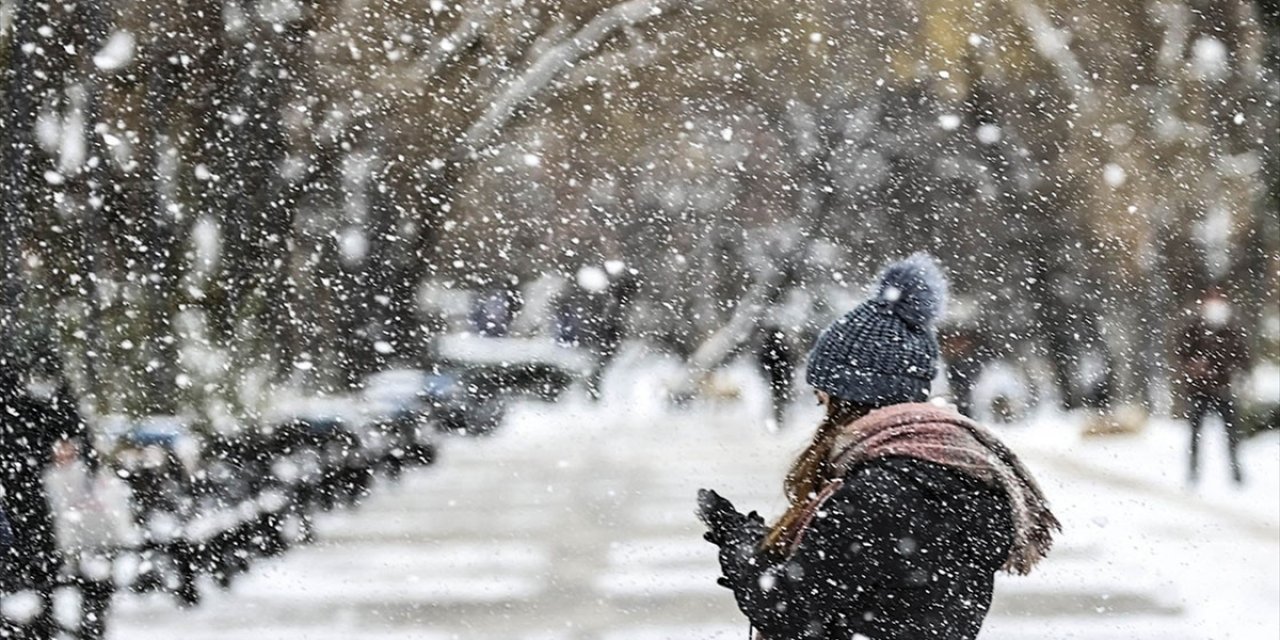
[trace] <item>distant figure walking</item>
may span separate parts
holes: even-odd
[[[473,330],[479,335],[487,337],[503,337],[507,335],[514,317],[517,304],[516,296],[509,290],[504,288],[498,288],[481,293],[474,300],[469,319]]]
[[[0,505],[0,558],[7,555],[14,542],[11,528],[9,522],[2,505]]]
[[[555,336],[558,343],[586,350],[594,356],[595,362],[585,381],[589,397],[596,401],[601,398],[603,376],[619,351],[625,332],[625,306],[636,285],[632,277],[624,272],[619,263],[610,262],[604,269],[590,264],[579,269],[573,282],[558,302],[555,321]]]
[[[944,303],[946,282],[934,260],[919,254],[885,268],[874,296],[823,330],[810,356],[807,377],[827,412],[807,448],[797,457],[783,483],[790,505],[771,527],[753,512],[744,515],[712,490],[699,492],[699,517],[708,525],[707,540],[720,547],[721,585],[731,588],[739,607],[762,640],[846,640],[850,638],[968,640],[976,638],[991,604],[995,575],[1001,570],[1022,574],[1030,572],[1050,549],[1058,523],[1031,473],[992,432],[949,408],[927,402],[939,355],[935,325]]]
[[[1220,416],[1226,432],[1229,460],[1233,481],[1242,485],[1244,478],[1238,455],[1239,439],[1236,402],[1232,389],[1232,378],[1248,364],[1247,346],[1242,332],[1234,323],[1232,306],[1221,292],[1211,289],[1203,300],[1198,314],[1186,327],[1177,351],[1181,382],[1185,389],[1187,405],[1187,416],[1190,423],[1189,480],[1193,485],[1199,480],[1199,444],[1205,421],[1211,413]]]
[[[972,322],[957,322],[948,325],[938,332],[942,357],[945,362],[945,372],[948,387],[958,412],[969,418],[975,418],[974,391],[977,382],[985,367],[990,359],[985,337]]]
[[[0,577],[10,585],[34,591],[39,601],[32,621],[15,632],[0,615],[0,637],[17,637],[26,640],[44,640],[55,637],[56,622],[53,613],[53,593],[61,563],[56,544],[53,517],[43,482],[46,470],[53,464],[54,445],[61,439],[79,437],[84,428],[73,397],[64,384],[49,398],[36,398],[28,392],[25,377],[10,368],[0,368],[0,487],[4,487],[3,508],[8,517],[13,537],[19,542],[0,555]]]
[[[776,429],[784,428],[786,410],[792,399],[792,392],[795,364],[795,356],[786,332],[778,326],[766,325],[760,328],[758,361],[762,371],[765,375],[770,388],[771,408],[771,428]]]

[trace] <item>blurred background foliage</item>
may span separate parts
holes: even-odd
[[[1206,287],[1221,286],[1235,300],[1262,354],[1280,340],[1280,81],[1280,25],[1274,0],[332,0],[6,0],[0,4],[0,169],[3,173],[4,332],[13,345],[51,335],[97,412],[235,411],[246,386],[287,383],[341,389],[390,359],[416,360],[435,327],[419,302],[426,282],[473,290],[510,287],[610,260],[622,261],[640,284],[630,301],[633,331],[687,355],[729,323],[748,295],[774,301],[800,294],[820,316],[837,312],[882,259],[924,248],[939,255],[952,272],[967,322],[982,324],[1007,346],[1046,358],[1067,404],[1081,403],[1080,370],[1090,358],[1102,361],[1119,401],[1169,406],[1171,340]],[[3,356],[13,364],[27,356],[15,347]]]

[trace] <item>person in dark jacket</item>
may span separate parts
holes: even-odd
[[[34,591],[39,597],[39,610],[17,637],[38,640],[54,637],[56,626],[53,616],[53,594],[61,561],[57,548],[52,514],[43,482],[45,472],[53,462],[54,446],[59,440],[83,436],[83,424],[72,395],[64,384],[48,398],[35,397],[26,389],[24,378],[10,367],[0,371],[0,487],[4,488],[3,507],[9,518],[14,537],[22,543],[10,547],[0,558],[0,571],[12,585]]]
[[[14,543],[12,531],[9,522],[2,505],[0,505],[0,557],[6,556]]]
[[[757,358],[760,368],[765,375],[770,389],[772,429],[780,429],[784,427],[786,410],[792,399],[792,390],[795,366],[789,339],[783,328],[767,323],[760,328],[759,336],[759,349]]]
[[[1182,386],[1186,395],[1191,432],[1189,468],[1189,480],[1193,484],[1199,480],[1199,443],[1203,425],[1210,413],[1215,413],[1221,418],[1227,435],[1228,451],[1232,477],[1236,484],[1243,484],[1243,474],[1238,455],[1239,438],[1236,405],[1232,389],[1232,379],[1247,366],[1248,359],[1245,339],[1241,331],[1233,324],[1231,304],[1217,290],[1211,290],[1202,303],[1200,313],[1185,329],[1177,350]]]
[[[973,395],[976,384],[984,369],[992,359],[991,352],[986,336],[972,321],[967,322],[954,322],[939,331],[940,348],[945,364],[945,375],[952,399],[961,415],[972,418],[976,417]]]
[[[828,327],[817,339],[806,375],[827,411],[809,446],[797,457],[784,483],[791,506],[771,527],[754,512],[744,515],[712,490],[699,492],[699,516],[709,527],[705,538],[719,547],[722,578],[760,639],[775,640],[870,638],[874,640],[924,639],[959,640],[976,638],[990,605],[995,576],[1000,570],[1026,574],[1047,554],[1059,525],[1031,474],[991,432],[951,409],[924,402],[937,369],[938,348],[933,324],[944,303],[946,282],[932,258],[920,253],[883,270],[874,296]]]
[[[603,378],[619,351],[624,334],[626,304],[637,286],[633,276],[625,272],[621,264],[610,261],[605,268],[589,265],[580,268],[568,290],[557,301],[555,332],[557,341],[562,344],[586,350],[596,361],[584,382],[590,399],[601,400]]]
[[[473,330],[479,335],[487,337],[507,337],[518,306],[518,296],[508,288],[497,288],[479,294],[474,300],[469,319]]]

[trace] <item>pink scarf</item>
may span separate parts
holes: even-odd
[[[1008,499],[1014,522],[1014,540],[1003,569],[1025,575],[1048,553],[1052,543],[1053,531],[1061,531],[1061,524],[1051,512],[1046,499],[1032,475],[1013,453],[989,430],[952,410],[925,403],[911,403],[890,406],[875,410],[845,426],[836,438],[830,456],[832,465],[843,472],[862,463],[886,457],[906,457],[939,464],[1000,490]],[[825,498],[835,491],[824,491],[821,496]]]

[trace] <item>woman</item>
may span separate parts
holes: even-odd
[[[712,490],[699,492],[700,516],[711,529],[704,537],[721,547],[722,584],[732,589],[739,606],[761,638],[771,640],[857,638],[880,640],[933,638],[951,640],[975,638],[988,611],[998,570],[1027,574],[1048,551],[1058,524],[1033,478],[1013,454],[988,431],[953,410],[925,402],[937,368],[938,349],[934,323],[944,304],[946,282],[932,257],[920,253],[884,269],[874,296],[822,332],[811,354],[807,375],[827,413],[810,443],[794,462],[784,482],[790,507],[771,528],[754,513],[743,516]]]

